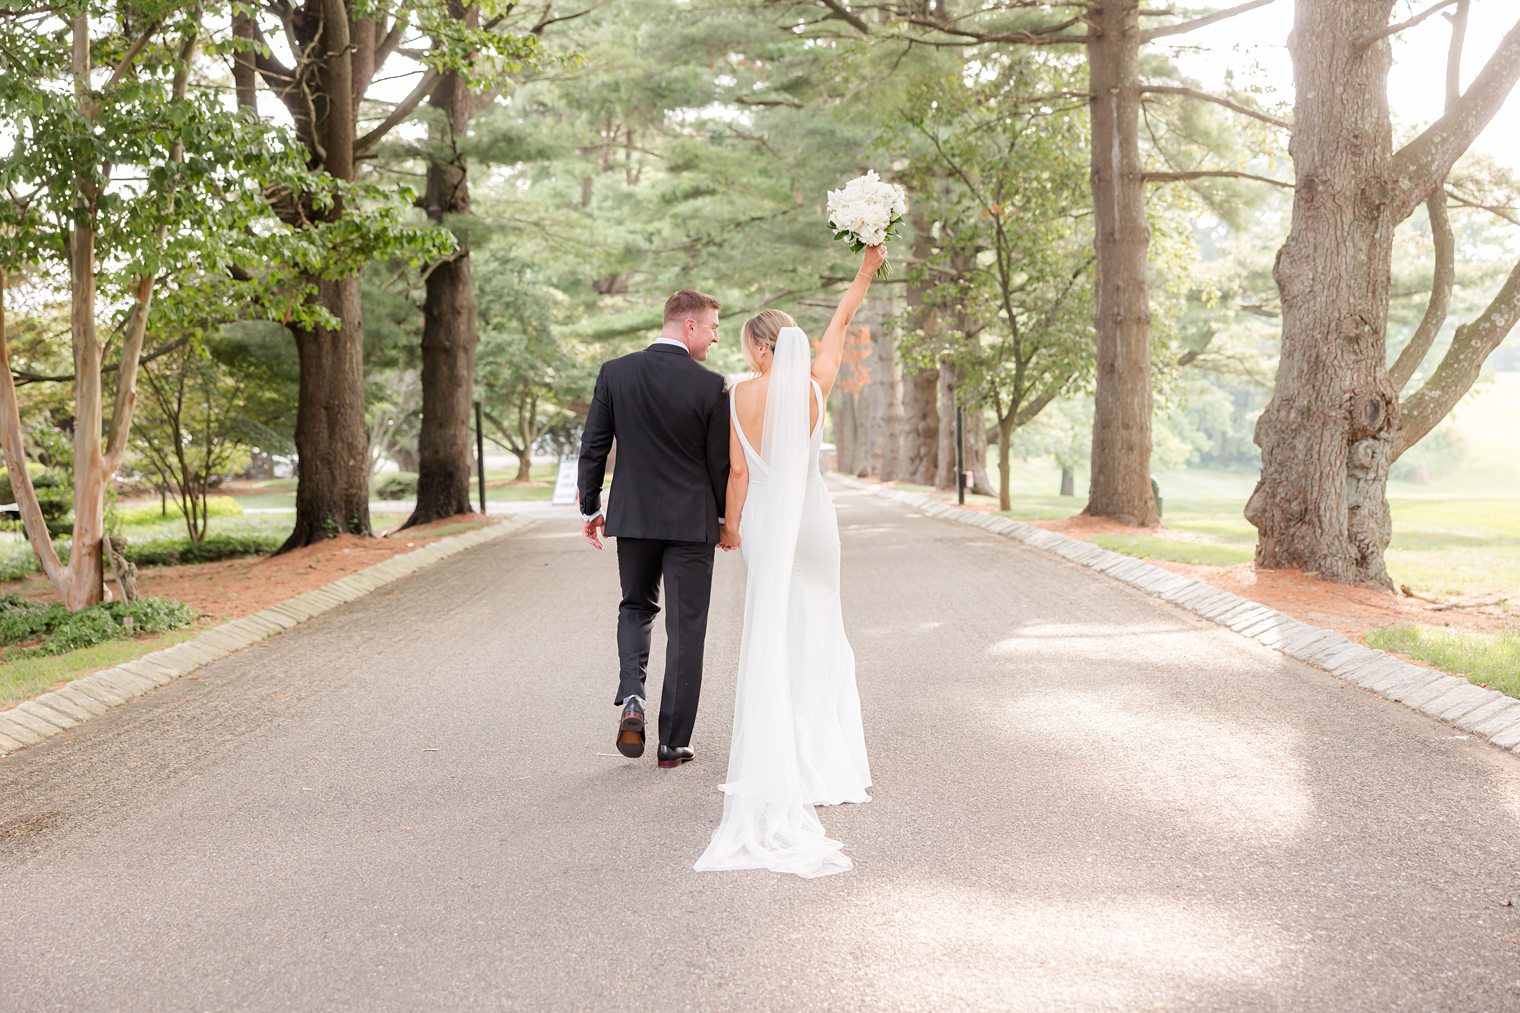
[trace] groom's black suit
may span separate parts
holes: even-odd
[[[578,482],[582,514],[595,515],[601,508],[601,491],[612,440],[617,441],[617,465],[606,518],[606,534],[616,538],[622,595],[616,632],[620,664],[617,704],[632,693],[643,697],[653,619],[658,612],[661,578],[666,594],[667,660],[659,719],[660,742],[670,748],[689,745],[699,699],[715,546],[729,468],[729,416],[723,378],[691,359],[684,348],[658,343],[643,351],[605,362],[598,376],[581,446]]]

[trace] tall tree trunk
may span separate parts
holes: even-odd
[[[1138,133],[1141,100],[1139,66],[1139,0],[1105,0],[1093,10],[1087,46],[1091,94],[1091,172],[1095,217],[1095,275],[1097,367],[1089,497],[1085,513],[1137,525],[1154,525],[1159,521],[1150,484],[1151,423],[1150,316],[1147,270],[1149,235]]]
[[[865,466],[871,474],[883,481],[899,481],[902,477],[903,408],[901,400],[902,382],[894,332],[880,321],[887,317],[883,315],[871,328],[873,345],[869,362],[870,384],[861,392],[868,409],[865,437]]]
[[[937,377],[937,391],[940,420],[937,460],[933,485],[940,489],[956,489],[956,441],[957,437],[956,420],[956,393],[959,382],[958,371],[949,363],[941,363]]]
[[[1297,92],[1291,148],[1297,180],[1291,230],[1273,271],[1282,297],[1283,338],[1274,394],[1256,426],[1255,440],[1262,450],[1262,476],[1244,512],[1260,532],[1255,561],[1263,568],[1304,568],[1327,580],[1349,583],[1372,582],[1392,587],[1382,557],[1392,532],[1385,490],[1397,421],[1397,393],[1384,366],[1391,256],[1396,221],[1384,194],[1392,188],[1391,126],[1386,94],[1391,51],[1386,42],[1361,48],[1356,39],[1387,26],[1393,0],[1349,4],[1336,0],[1299,0],[1290,44]]]
[[[1075,476],[1072,468],[1062,465],[1060,473],[1060,488],[1059,495],[1063,497],[1073,497],[1075,494]]]
[[[1302,568],[1334,582],[1392,585],[1382,558],[1392,532],[1385,490],[1389,468],[1399,450],[1400,420],[1396,386],[1384,363],[1393,229],[1440,186],[1455,161],[1490,121],[1520,78],[1520,21],[1510,30],[1481,71],[1438,121],[1394,153],[1386,88],[1392,53],[1387,38],[1393,0],[1348,4],[1332,0],[1299,0],[1290,44],[1297,93],[1291,150],[1297,178],[1292,224],[1274,271],[1284,307],[1282,348],[1273,396],[1258,422],[1255,437],[1263,455],[1262,476],[1245,510],[1259,531],[1256,562],[1263,568]],[[1488,332],[1459,329],[1460,359]],[[1431,377],[1446,398],[1455,392],[1452,375]]]
[[[299,361],[299,386],[296,429],[298,463],[295,525],[281,553],[345,533],[371,535],[368,506],[370,466],[364,411],[363,328],[358,274],[338,279],[311,277],[318,302],[339,320],[337,329],[292,327]],[[312,121],[297,124],[311,149],[311,161],[340,181],[356,180],[357,101],[367,78],[366,68],[355,68],[356,55],[367,60],[373,51],[355,44],[349,6],[342,0],[324,0],[317,15],[295,22],[299,40],[316,48],[306,86],[317,98]],[[345,209],[340,198],[330,213],[341,217]]]
[[[298,352],[300,382],[295,437],[300,467],[296,498],[296,525],[280,551],[286,551],[344,533],[370,535],[368,435],[364,415],[363,337],[359,277],[352,276],[335,280],[316,280],[319,300],[342,322],[338,328],[292,328]]]
[[[939,377],[937,369],[924,369],[905,375],[903,387],[903,479],[911,483],[931,486],[936,483],[940,448]]]
[[[1003,511],[1011,511],[1011,436],[1014,429],[1014,416],[1010,415],[1006,420],[1000,420],[998,427],[998,453],[1000,474],[998,494],[999,498],[999,509]]]
[[[473,379],[478,341],[477,312],[469,250],[463,237],[456,235],[459,250],[448,260],[436,265],[427,278],[422,341],[422,415],[419,439],[419,470],[416,506],[403,528],[471,511],[470,482],[473,454],[471,435]],[[442,74],[429,102],[442,114],[432,127],[424,208],[433,224],[443,228],[449,216],[470,214],[467,169],[458,145],[469,129],[470,103],[469,88],[457,72]],[[463,19],[465,12],[461,4],[450,3],[451,13]]]
[[[936,366],[918,369],[904,368],[902,395],[903,417],[903,477],[910,483],[933,486],[936,482],[940,448],[939,371]],[[939,313],[935,307],[925,305],[926,284],[909,286],[907,297],[910,324],[920,333],[919,342],[936,349],[942,341]],[[914,259],[924,261],[932,255],[932,241],[930,225],[925,214],[914,212]]]
[[[971,472],[970,492],[980,495],[996,495],[986,469],[987,451],[989,444],[985,413],[979,406],[968,406],[964,414],[965,441],[966,453],[965,462],[967,470]]]
[[[857,419],[858,398],[856,394],[836,388],[837,403],[832,412],[834,441],[836,449],[836,468],[841,474],[856,475],[861,474]]]
[[[938,386],[941,421],[938,445],[939,451],[934,483],[937,488],[952,490],[957,488],[956,455],[956,393],[963,379],[959,368],[943,363],[939,369]],[[964,467],[972,475],[968,491],[981,495],[995,495],[986,468],[988,440],[982,409],[974,404],[963,408]]]
[[[516,476],[516,481],[523,482],[527,482],[531,481],[532,475],[532,459],[531,452],[526,452],[518,454],[518,470]]]

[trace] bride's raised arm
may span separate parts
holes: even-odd
[[[812,376],[819,384],[826,400],[832,389],[841,367],[844,342],[850,324],[864,299],[873,277],[886,258],[884,245],[865,248],[862,265],[850,287],[843,296],[823,337],[819,351],[812,367]]]

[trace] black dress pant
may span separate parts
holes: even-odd
[[[695,721],[703,671],[704,647],[716,546],[709,543],[618,537],[617,548],[622,595],[617,626],[617,639],[620,667],[616,703],[621,704],[628,695],[635,694],[648,699],[645,689],[652,623],[659,610],[660,586],[663,579],[666,602],[666,666],[659,713],[659,742],[674,748],[689,745]]]

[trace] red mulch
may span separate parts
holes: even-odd
[[[1504,612],[1497,607],[1433,608],[1436,603],[1389,592],[1373,586],[1356,587],[1325,582],[1296,571],[1259,571],[1250,563],[1227,566],[1188,564],[1152,560],[1157,566],[1204,581],[1212,585],[1286,613],[1307,623],[1335,630],[1360,641],[1373,629],[1396,625],[1448,626],[1489,631],[1520,631],[1520,614]],[[1077,515],[1062,519],[1025,521],[1029,524],[1085,541],[1097,535],[1126,535],[1141,532],[1165,537],[1166,528],[1139,529],[1108,519]],[[965,508],[982,512],[997,512],[995,503],[967,503]],[[940,496],[951,503],[954,497]]]
[[[280,555],[265,557],[248,557],[203,564],[163,567],[144,567],[139,571],[138,584],[141,593],[180,599],[217,622],[239,618],[374,565],[440,536],[433,533],[447,525],[450,535],[460,533],[457,525],[476,527],[489,522],[478,514],[465,514],[402,531],[389,537],[367,538],[346,535]],[[0,593],[17,593],[39,600],[57,600],[45,578],[35,577],[26,580],[0,583]]]

